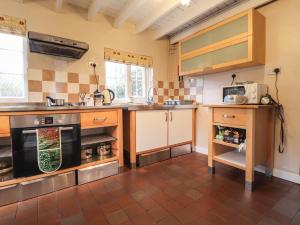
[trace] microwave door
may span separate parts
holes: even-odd
[[[231,95],[242,95],[244,96],[246,92],[245,87],[246,86],[232,86],[230,87],[224,87],[223,90],[223,100],[226,96]]]

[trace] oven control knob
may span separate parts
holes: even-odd
[[[40,124],[39,120],[34,120],[34,125],[40,125]]]

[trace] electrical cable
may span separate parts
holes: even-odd
[[[276,97],[277,102],[272,99],[273,103],[274,104],[276,108],[276,112],[277,116],[280,121],[280,142],[278,148],[279,153],[283,153],[285,149],[284,146],[284,135],[285,137],[284,128],[284,122],[285,122],[284,118],[284,114],[283,105],[280,103],[279,98],[278,78],[278,76],[279,72],[280,74],[280,70],[279,68],[275,68],[274,70],[275,74],[275,81]]]
[[[236,77],[236,74],[232,74],[232,78],[231,87],[233,85]]]

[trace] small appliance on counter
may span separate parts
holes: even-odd
[[[115,98],[115,94],[112,90],[108,89],[106,89],[102,91],[103,99],[103,103],[104,105],[108,105],[112,103],[112,102]]]
[[[230,86],[224,86],[222,89],[223,97],[222,95],[223,103],[228,104],[260,104],[261,98],[267,94],[268,90],[267,86],[266,84],[262,84],[250,82],[247,82],[243,83],[238,83],[234,85]]]

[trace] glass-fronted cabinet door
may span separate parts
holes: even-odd
[[[211,28],[208,29],[208,31],[203,31],[190,37],[186,40],[181,42],[181,54],[185,54],[205,47],[218,43],[230,38],[237,37],[242,34],[247,35],[248,33],[248,13],[246,14],[241,16],[233,19],[228,22],[225,23],[220,25],[216,25]]]
[[[237,62],[246,61],[248,60],[248,38],[245,41],[232,45],[227,46],[219,49],[189,58],[182,60],[181,65],[181,73],[184,74],[209,71],[213,69],[218,68],[223,65]]]

